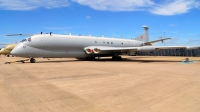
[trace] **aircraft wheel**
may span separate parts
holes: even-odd
[[[87,57],[84,59],[89,60],[95,60],[95,57]]]
[[[75,58],[78,60],[85,60],[85,58]]]
[[[121,55],[120,57],[119,55],[118,60],[121,61],[122,59]]]
[[[122,57],[120,56],[113,56],[112,59],[114,61],[118,61],[122,60]]]
[[[10,57],[10,55],[7,55],[7,57]]]
[[[36,60],[33,58],[31,58],[30,61],[30,63],[36,63]]]

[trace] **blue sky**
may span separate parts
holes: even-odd
[[[26,37],[8,37],[4,35],[9,34],[17,34],[21,33],[26,34],[32,34],[39,33],[42,31],[46,33],[52,32],[56,34],[70,34],[77,35],[79,34],[84,35],[101,36],[118,38],[122,37],[128,39],[133,38],[139,35],[143,32],[142,26],[145,25],[149,26],[149,30],[150,40],[160,39],[158,37],[164,36],[164,32],[166,32],[164,37],[169,37],[174,38],[164,44],[169,45],[200,45],[200,0],[0,0],[0,43],[14,43],[14,41],[19,41]],[[158,43],[154,45],[162,45],[162,43]]]

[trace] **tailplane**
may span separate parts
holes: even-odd
[[[134,40],[136,40],[144,42],[149,42],[149,39],[148,28],[149,30],[148,26],[144,25],[142,26],[144,29],[144,33],[141,35],[135,38]]]

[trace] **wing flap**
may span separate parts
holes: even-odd
[[[186,48],[188,50],[198,49],[200,47],[198,46],[153,46],[156,48],[160,50],[167,49],[175,49]]]

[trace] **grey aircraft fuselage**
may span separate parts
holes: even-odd
[[[29,37],[25,39],[16,46],[16,48],[10,53],[17,56],[24,57],[28,57],[35,58],[39,57],[50,58],[56,58],[73,57],[80,58],[91,57],[114,56],[114,52],[109,51],[105,51],[98,54],[90,54],[86,53],[85,48],[89,46],[95,46],[114,47],[140,47],[145,42],[136,40],[128,39],[106,38],[102,37],[82,36],[65,35],[47,34],[38,34]]]

